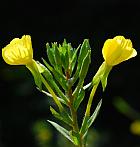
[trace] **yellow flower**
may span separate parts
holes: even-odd
[[[7,46],[2,49],[2,56],[4,60],[7,64],[14,65],[27,65],[27,64],[32,62],[33,60],[33,51],[32,47],[31,38],[29,35],[23,35],[21,39],[17,38],[13,39]]]
[[[112,39],[109,39],[105,41],[102,51],[103,56],[105,61],[108,65],[113,66],[118,64],[124,61],[136,56],[137,54],[136,50],[132,47],[132,43],[131,40],[127,39],[126,39],[122,36],[117,36]]]

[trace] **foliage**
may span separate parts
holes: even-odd
[[[113,66],[118,64],[133,57],[137,55],[136,49],[133,49],[132,44],[130,40],[126,39],[122,36],[117,36],[112,39],[107,40],[104,45],[102,50],[104,61],[90,83],[84,86],[85,77],[86,78],[91,61],[91,48],[88,39],[85,39],[82,44],[77,47],[78,48],[73,48],[72,45],[65,40],[61,45],[56,42],[49,44],[48,42],[46,45],[46,51],[48,60],[42,59],[43,64],[33,59],[33,52],[30,35],[25,35],[20,39],[15,39],[11,41],[11,43],[2,50],[2,55],[5,62],[11,65],[25,65],[31,72],[34,78],[37,88],[48,96],[53,98],[57,108],[50,107],[50,110],[55,118],[64,123],[68,127],[64,127],[54,121],[48,120],[49,123],[53,125],[56,129],[77,147],[87,147],[87,139],[88,131],[90,127],[94,122],[101,107],[102,101],[101,99],[92,115],[91,112],[91,108],[94,95],[99,84],[101,83],[104,91],[107,85],[107,79],[110,72]],[[91,87],[91,90],[83,119],[81,126],[80,127],[77,120],[78,118],[78,114],[77,112],[81,104],[85,97],[85,91]]]

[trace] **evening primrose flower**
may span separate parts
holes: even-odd
[[[14,65],[27,65],[27,64],[32,62],[33,60],[33,51],[32,47],[31,38],[29,35],[23,35],[21,39],[17,38],[13,39],[7,46],[2,49],[2,56],[4,60],[7,64]]]
[[[132,47],[132,43],[131,40],[127,39],[126,39],[122,36],[117,36],[112,39],[109,39],[105,41],[102,51],[103,57],[105,61],[108,65],[113,66],[118,64],[124,61],[136,56],[137,54],[136,50]]]
[[[42,83],[41,78],[41,74],[43,71],[43,70],[40,66],[33,58],[33,51],[32,47],[31,36],[27,35],[23,35],[21,39],[17,38],[13,39],[7,46],[2,49],[2,56],[4,60],[7,64],[14,65],[24,65],[29,69],[33,76],[36,84],[39,88],[40,89],[41,89],[41,85]]]

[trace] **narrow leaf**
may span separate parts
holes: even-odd
[[[80,44],[76,50],[74,50],[74,53],[70,62],[71,73],[72,73],[75,67],[77,59],[77,53],[80,47]]]
[[[55,66],[56,62],[55,64],[54,53],[54,49],[49,46],[49,43],[46,44],[47,51],[47,55],[49,60],[51,64],[51,65]]]
[[[83,136],[88,129],[88,124],[89,116],[87,116],[85,115],[83,119],[82,125],[80,130],[80,134]]]
[[[89,50],[86,55],[84,59],[83,60],[81,67],[81,68],[79,75],[79,79],[80,77],[83,81],[84,79],[85,78],[88,71],[89,65],[91,61],[91,51]]]
[[[84,59],[88,52],[88,51],[92,51],[91,50],[88,39],[85,39],[83,42],[82,47],[81,45],[80,52],[78,58],[78,62],[76,71],[73,77],[73,84],[76,82],[79,76],[80,70]]]
[[[74,143],[69,134],[69,131],[64,128],[56,123],[52,121],[48,120],[47,121],[51,124],[64,136],[73,143]]]
[[[86,53],[87,55],[88,50],[91,50],[89,43],[89,40],[87,39],[86,38],[83,42],[83,43],[81,47],[78,59],[78,63],[81,64],[78,66],[81,66],[82,62],[85,57]]]
[[[53,73],[54,77],[56,80],[61,86],[64,90],[67,90],[67,88],[66,81],[67,83],[65,76],[57,71],[52,67],[43,59],[42,59],[46,67]]]
[[[83,100],[85,95],[85,91],[82,89],[81,89],[79,94],[78,97],[75,97],[73,105],[74,105],[75,110],[77,110],[80,104]]]
[[[92,125],[98,114],[101,107],[102,101],[102,99],[101,99],[96,108],[94,112],[90,118],[89,117],[88,124],[88,128]]]
[[[48,67],[46,67],[38,61],[37,64],[38,68],[40,73],[44,75],[45,78],[49,81],[53,80],[53,77],[51,73],[47,68]]]
[[[60,72],[62,72],[62,67],[61,64],[62,66],[61,59],[61,58],[59,50],[57,46],[57,43],[55,43],[53,44],[54,52],[54,57],[56,65],[56,70]]]
[[[69,133],[75,145],[78,146],[80,143],[80,138],[81,140],[80,135],[80,134],[71,130]]]
[[[64,122],[70,126],[72,125],[72,121],[70,117],[66,112],[62,112],[62,114],[57,112],[56,113],[56,109],[55,111],[50,105],[50,110],[55,117]]]

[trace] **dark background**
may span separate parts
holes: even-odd
[[[109,38],[112,38],[117,35],[122,35],[132,40],[134,48],[138,51],[138,56],[113,68],[109,76],[107,89],[103,94],[100,89],[97,93],[97,98],[103,98],[103,104],[99,115],[94,126],[99,133],[103,134],[100,140],[98,147],[140,147],[140,136],[133,135],[129,130],[129,127],[133,120],[128,118],[117,111],[112,102],[113,102],[114,97],[119,96],[123,97],[133,108],[140,112],[139,76],[140,74],[139,66],[140,32],[140,2],[137,0],[69,0],[64,1],[62,0],[57,1],[53,0],[49,1],[37,0],[32,1],[28,0],[20,1],[4,0],[0,2],[0,47],[2,48],[10,42],[13,38],[17,37],[21,38],[22,35],[27,34],[31,35],[34,51],[34,59],[39,60],[43,57],[46,57],[45,50],[45,46],[46,42],[52,42],[56,41],[62,43],[65,37],[75,48],[84,40],[82,39],[89,38],[92,49],[92,65],[90,66],[89,73],[87,77],[87,81],[90,81],[100,65],[103,61],[101,52],[104,41]],[[0,100],[0,147],[37,147],[34,137],[34,135],[31,130],[32,125],[36,120],[45,119],[43,120],[51,119],[52,117],[49,110],[49,104],[47,98],[36,89],[33,79],[29,71],[23,66],[10,66],[5,63],[1,57],[0,62],[1,67],[0,70],[0,87],[1,91]],[[53,139],[57,139],[55,137],[56,132],[52,129],[54,133]],[[52,144],[51,146],[56,146],[57,143]]]

